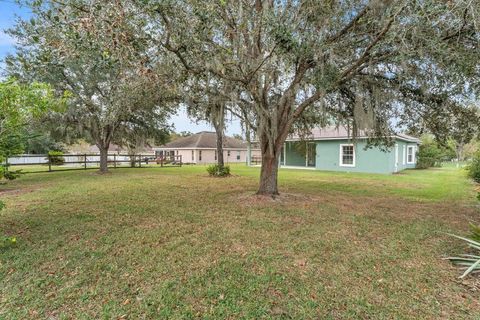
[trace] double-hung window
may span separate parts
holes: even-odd
[[[340,147],[340,166],[353,167],[355,166],[355,152],[354,145],[352,144],[341,144]]]
[[[411,164],[415,163],[415,146],[408,146],[407,149],[407,164]]]

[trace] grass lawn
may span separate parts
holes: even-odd
[[[459,280],[459,271],[440,258],[463,251],[464,244],[444,233],[466,234],[469,220],[480,221],[473,184],[466,179],[464,172],[453,167],[420,171],[414,170],[395,175],[348,174],[302,170],[280,170],[280,189],[283,194],[277,201],[253,197],[260,169],[237,166],[232,167],[235,176],[223,179],[208,177],[203,166],[185,166],[181,168],[116,169],[110,174],[101,176],[92,171],[76,171],[29,174],[0,187],[0,196],[8,208],[0,213],[0,233],[17,237],[17,246],[0,249],[0,319],[48,318],[53,319],[159,319],[163,318],[246,319],[270,318],[291,319],[478,319],[480,315],[479,282],[474,278]]]

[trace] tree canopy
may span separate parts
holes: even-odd
[[[477,26],[479,7],[470,1],[373,1],[219,1],[174,0],[160,3],[152,2],[150,9],[158,24],[159,44],[176,56],[186,70],[194,74],[205,72],[241,87],[243,106],[253,113],[263,157],[259,194],[277,194],[277,171],[279,154],[285,140],[294,125],[312,107],[327,118],[338,121],[351,120],[355,130],[362,129],[374,137],[389,137],[392,131],[392,119],[419,112],[423,106],[442,105],[453,100],[464,101],[478,90],[479,39]]]
[[[25,127],[28,123],[50,111],[56,111],[61,112],[70,94],[64,92],[59,98],[55,93],[52,87],[44,83],[34,82],[30,84],[24,84],[13,78],[4,81],[0,82],[0,158],[2,162],[5,157],[23,152],[26,135]]]
[[[21,45],[16,56],[7,58],[9,71],[23,79],[38,80],[48,83],[58,89],[65,89],[72,93],[72,98],[65,113],[57,116],[56,121],[67,124],[97,145],[101,154],[101,172],[107,171],[107,154],[110,143],[114,141],[123,141],[127,136],[120,136],[127,132],[138,131],[140,127],[150,130],[152,121],[160,131],[166,127],[166,119],[171,110],[168,103],[172,95],[168,93],[172,87],[174,69],[167,68],[168,64],[159,64],[158,51],[150,48],[144,31],[148,23],[138,11],[134,1],[109,1],[91,0],[87,1],[67,0],[65,1],[35,1],[28,3],[33,14],[31,20],[20,22],[10,33],[18,39]]]
[[[259,194],[276,195],[278,163],[285,140],[293,130],[304,131],[317,124],[346,123],[352,126],[354,135],[360,130],[368,134],[372,143],[388,146],[395,126],[414,128],[420,123],[425,129],[438,135],[445,134],[463,136],[465,132],[455,133],[448,128],[448,121],[454,114],[458,126],[464,128],[463,121],[472,120],[467,106],[476,103],[479,87],[479,27],[480,6],[473,1],[411,0],[387,1],[380,0],[324,1],[227,0],[213,1],[185,0],[153,1],[135,1],[66,0],[49,2],[31,1],[33,19],[21,22],[11,33],[19,39],[21,48],[17,56],[10,59],[10,70],[25,79],[36,79],[73,92],[74,98],[65,116],[68,120],[90,136],[104,154],[117,133],[120,140],[139,125],[148,125],[147,118],[152,114],[161,128],[173,105],[182,103],[192,106],[190,114],[206,116],[221,114],[227,100],[232,106],[232,111],[242,118],[247,127],[255,130],[260,143],[262,161]]]

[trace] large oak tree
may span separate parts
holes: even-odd
[[[7,59],[9,71],[26,80],[39,80],[53,85],[56,89],[67,90],[73,94],[67,112],[57,117],[58,124],[66,124],[96,144],[100,151],[100,172],[108,171],[108,149],[111,142],[123,140],[121,135],[132,131],[132,128],[149,127],[151,122],[142,122],[142,119],[156,119],[155,124],[162,127],[170,111],[166,106],[171,97],[170,91],[174,85],[175,68],[169,69],[170,64],[162,64],[161,57],[157,50],[151,48],[145,32],[147,23],[134,1],[70,0],[60,1],[32,1],[28,4],[33,16],[27,21],[21,21],[10,33],[18,40],[19,46],[16,56]]]
[[[472,95],[478,85],[479,38],[478,29],[479,6],[470,1],[412,0],[388,1],[373,0],[333,1],[295,1],[253,0],[227,1],[172,0],[160,3],[153,1],[148,5],[158,37],[160,46],[169,50],[192,75],[205,72],[242,88],[243,106],[249,114],[255,114],[255,125],[260,142],[262,161],[259,194],[274,195],[278,194],[277,181],[278,163],[282,147],[294,124],[310,109],[322,110],[334,118],[353,118],[354,129],[363,129],[374,137],[386,137],[392,133],[391,119],[415,110],[420,105],[432,103],[429,97],[440,94],[462,100]]]

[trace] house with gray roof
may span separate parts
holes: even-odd
[[[190,136],[180,138],[161,146],[152,148],[155,152],[156,156],[181,156],[182,161],[183,163],[198,164],[209,164],[217,162],[217,155],[216,144],[217,140],[215,132],[202,131]],[[247,144],[240,140],[228,136],[224,136],[223,146],[224,150],[224,159],[225,163],[245,163],[247,159]],[[254,154],[258,153],[258,149],[251,152]]]
[[[333,127],[317,128],[311,131],[309,135],[302,137],[293,134],[287,138],[281,154],[280,165],[284,167],[301,168],[308,168],[320,170],[377,173],[394,173],[410,168],[416,168],[416,156],[420,142],[417,138],[402,134],[396,134],[390,137],[393,141],[392,147],[382,148],[374,146],[368,146],[368,137],[362,130],[354,139],[350,130],[342,126]]]

